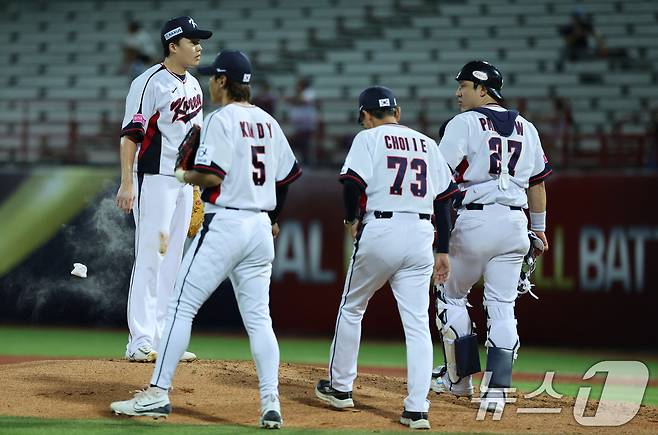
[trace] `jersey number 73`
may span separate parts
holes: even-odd
[[[416,182],[410,183],[410,190],[413,195],[417,197],[425,197],[427,190],[427,164],[422,158],[414,158],[409,164],[410,168],[416,173]],[[408,161],[407,157],[389,156],[387,158],[387,167],[390,169],[398,169],[392,186],[390,186],[390,195],[402,195],[402,185],[407,168]]]

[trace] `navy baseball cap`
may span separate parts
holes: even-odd
[[[191,39],[209,39],[212,35],[211,31],[199,29],[194,19],[188,16],[183,16],[171,19],[165,23],[161,30],[161,41],[163,46],[165,46],[175,38],[179,36]]]
[[[226,75],[231,81],[243,84],[249,84],[251,78],[252,68],[248,57],[243,52],[236,50],[227,50],[219,53],[211,65],[200,67],[197,70],[200,75]]]
[[[362,120],[362,116],[361,112],[364,110],[369,110],[389,108],[397,107],[397,101],[392,91],[388,88],[381,86],[373,86],[365,89],[359,96],[359,116],[358,123],[361,124]]]

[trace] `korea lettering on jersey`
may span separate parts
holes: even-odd
[[[526,188],[545,179],[552,171],[541,145],[537,131],[534,125],[519,115],[514,122],[512,134],[507,137],[502,136],[496,131],[492,122],[483,114],[473,111],[468,111],[455,116],[447,125],[439,146],[439,150],[454,171],[455,179],[462,191],[462,204],[479,203],[486,204],[497,203],[510,206],[527,207]],[[501,190],[499,178],[506,161],[509,184]],[[494,106],[493,110],[499,112],[506,111],[502,107]]]
[[[126,107],[121,135],[130,137],[139,146],[137,152],[136,169],[138,173],[173,175],[178,148],[185,135],[193,124],[201,125],[203,118],[202,106],[203,102],[202,90],[196,78],[186,72],[184,79],[166,69],[162,63],[151,67],[133,81],[126,99]]]
[[[441,155],[434,140],[420,133],[399,124],[386,124],[362,131],[355,137],[341,172],[340,179],[350,179],[357,182],[365,191],[367,198],[364,212],[379,211],[405,212],[433,214],[433,200],[437,197],[450,196],[454,191],[450,169]]]
[[[204,189],[202,199],[211,204],[205,211],[212,212],[213,205],[255,211],[272,211],[276,205],[276,196],[275,187],[291,183],[301,175],[301,169],[297,163],[287,140],[277,121],[266,112],[255,106],[244,106],[234,103],[212,112],[204,121],[199,148],[196,155],[194,170],[216,174],[224,180],[220,186]]]

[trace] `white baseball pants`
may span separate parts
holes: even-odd
[[[519,343],[514,312],[514,305],[517,295],[517,287],[523,258],[529,249],[529,240],[527,234],[527,219],[525,213],[499,204],[484,205],[483,210],[460,210],[450,241],[450,251],[451,273],[444,289],[448,308],[465,309],[464,301],[471,287],[484,275],[484,303],[487,311],[488,323],[488,336],[487,345],[509,349],[518,348]],[[470,321],[467,314],[453,325],[460,336],[469,333]]]
[[[429,327],[429,287],[434,261],[432,250],[434,228],[429,220],[420,220],[418,213],[395,213],[389,219],[377,219],[370,214],[366,216],[363,232],[355,245],[351,263],[348,270],[337,319],[335,333],[330,353],[329,372],[331,386],[340,391],[352,391],[357,372],[357,359],[361,334],[361,322],[370,298],[388,281],[396,299],[405,335],[407,358],[408,395],[404,400],[404,409],[413,412],[427,412],[429,407],[427,396],[430,387],[432,367],[432,345]]]
[[[193,198],[192,186],[180,184],[173,176],[144,174],[139,176],[135,175],[135,184],[137,190],[133,211],[136,226],[135,237],[135,260],[132,273],[127,306],[127,315],[129,330],[129,340],[127,346],[127,354],[132,354],[140,347],[157,348],[161,337],[168,305],[174,286],[182,258],[184,245],[191,217]]]
[[[265,400],[270,394],[278,394],[279,347],[272,326],[269,308],[269,289],[274,249],[270,218],[266,213],[223,209],[215,213],[206,214],[204,225],[185,255],[167,315],[163,339],[158,349],[158,357],[150,384],[166,389],[170,387],[179,360],[189,344],[193,319],[202,305],[226,278],[230,278],[242,318],[249,337],[251,350],[258,376],[261,400]]]

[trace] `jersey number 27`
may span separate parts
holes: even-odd
[[[491,137],[488,142],[490,151],[490,168],[489,173],[494,175],[501,174],[501,162],[502,140],[500,137]],[[515,170],[522,148],[522,142],[511,140],[507,140],[508,152],[512,153],[509,160],[508,167],[508,171],[511,177],[515,175]]]

